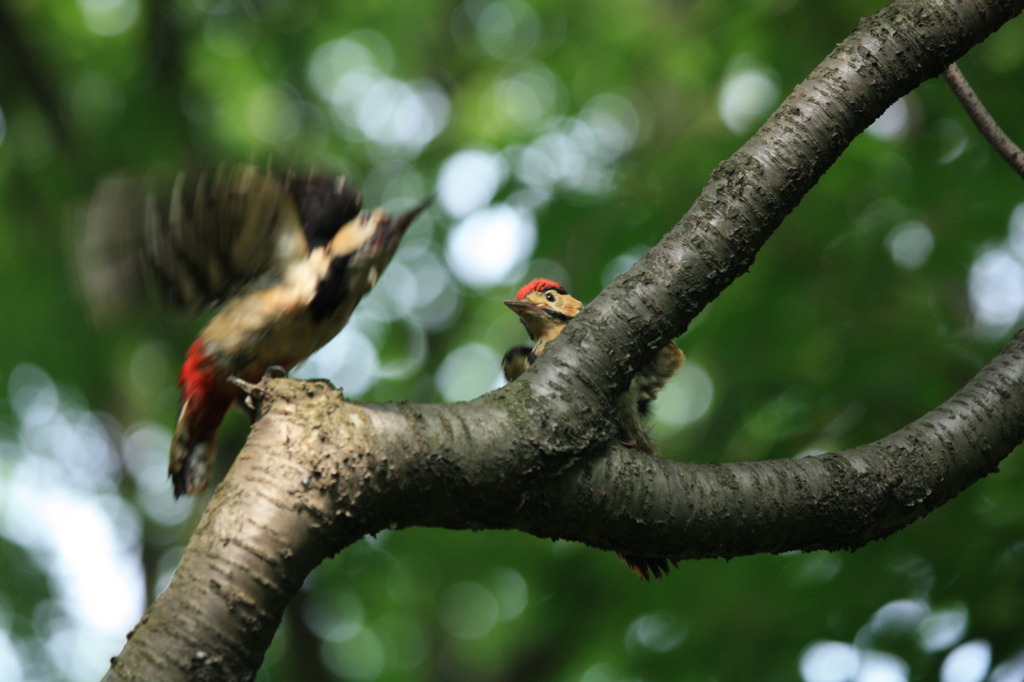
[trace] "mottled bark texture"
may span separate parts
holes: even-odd
[[[853,139],[895,100],[942,70],[1023,8],[1024,1],[898,2],[863,22],[787,99],[760,131],[715,171],[695,204],[662,241],[586,308],[528,373],[505,389],[456,405],[346,404],[325,384],[273,380],[247,445],[211,501],[167,591],[150,608],[107,675],[110,680],[251,680],[288,602],[313,566],[367,534],[389,527],[429,525],[451,528],[516,528],[542,536],[567,538],[632,554],[701,557],[802,549],[854,547],[892,532],[937,507],[986,474],[1024,438],[1024,335],[1020,334],[966,386],[942,406],[879,442],[846,451],[797,460],[699,465],[644,456],[613,443],[615,430],[607,418],[631,371],[684,329],[699,311],[748,268],[757,252],[781,221]]]

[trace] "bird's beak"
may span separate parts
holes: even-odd
[[[518,314],[522,314],[532,312],[540,311],[540,306],[532,302],[517,300],[507,300],[503,303],[509,308]]]

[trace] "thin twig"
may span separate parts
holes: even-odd
[[[954,62],[946,68],[943,75],[949,86],[983,136],[990,144],[1017,173],[1024,178],[1024,152],[1002,130],[977,96],[958,67]]]

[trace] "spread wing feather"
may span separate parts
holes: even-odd
[[[141,180],[122,176],[107,178],[97,188],[88,209],[78,251],[78,267],[85,292],[96,308],[113,310],[146,289],[154,289],[160,298],[194,313],[215,307],[258,279],[279,276],[283,265],[303,256],[311,246],[328,242],[337,230],[359,214],[361,198],[342,177],[311,174],[308,178],[268,172],[252,165],[239,165],[177,176],[170,192],[161,194]]]

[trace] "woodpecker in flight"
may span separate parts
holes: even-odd
[[[255,384],[273,366],[290,369],[328,342],[344,327],[358,301],[374,286],[413,219],[427,204],[395,217],[381,209],[361,213],[361,197],[343,176],[273,174],[251,165],[219,168],[211,173],[178,176],[169,198],[157,199],[138,182],[123,178],[109,178],[95,191],[86,220],[86,238],[95,249],[116,249],[122,256],[114,261],[99,254],[116,271],[93,273],[94,289],[148,280],[171,302],[195,311],[219,308],[188,350],[180,374],[181,406],[171,445],[169,472],[176,496],[201,494],[209,485],[218,429],[229,407],[245,396],[232,377]]]
[[[583,304],[572,296],[558,283],[548,279],[534,279],[519,290],[515,300],[508,300],[503,303],[517,314],[534,345],[513,347],[503,357],[502,366],[505,377],[510,382],[522,375],[544,351],[547,346],[583,308]],[[655,453],[654,444],[643,425],[643,419],[656,395],[677,372],[685,360],[684,354],[673,342],[669,342],[648,365],[637,372],[626,391],[616,399],[616,413],[622,442],[649,454]],[[629,556],[617,553],[635,575],[647,579],[652,575],[656,578],[668,573],[670,559]]]

